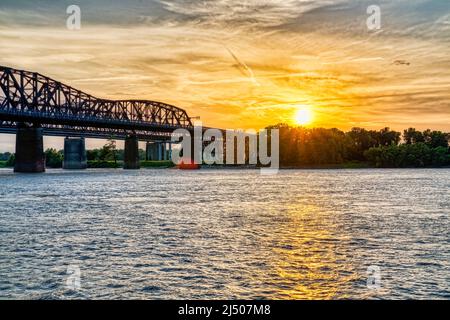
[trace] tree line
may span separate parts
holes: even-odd
[[[435,167],[450,166],[449,142],[450,134],[444,132],[431,130],[421,131],[412,128],[399,132],[386,128],[379,130],[369,130],[361,128],[354,128],[347,132],[336,129],[293,127],[286,124],[278,124],[267,129],[276,128],[280,130],[280,165],[286,167],[340,165],[352,162],[366,163],[374,167],[404,168],[409,167]]]
[[[369,130],[361,128],[354,128],[347,132],[336,129],[293,127],[286,124],[279,124],[266,129],[279,129],[280,135],[280,163],[282,167],[341,166],[351,163],[356,164],[366,164],[373,167],[395,168],[418,167],[437,167],[450,166],[450,154],[449,147],[450,133],[429,130],[421,131],[412,128],[399,132],[386,128],[379,130]],[[87,160],[94,162],[112,162],[116,164],[124,159],[124,151],[116,148],[115,141],[110,140],[102,148],[87,150]],[[58,168],[62,167],[63,157],[63,151],[50,148],[45,151],[47,167]],[[8,153],[0,153],[0,160],[7,166],[14,166],[14,154]],[[140,159],[145,161],[145,151],[140,149]]]

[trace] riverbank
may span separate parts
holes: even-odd
[[[123,166],[123,161],[88,161],[88,168],[122,168]],[[141,161],[140,164],[141,168],[167,168],[174,167],[174,165],[172,161]]]
[[[376,168],[372,166],[367,162],[345,162],[347,163],[337,164],[320,164],[314,165],[292,166],[285,166],[281,165],[279,169],[365,169]]]
[[[116,168],[118,169],[123,167],[123,161],[116,161],[118,162],[110,161],[88,161],[88,168]],[[141,168],[170,168],[176,166],[170,161],[140,161]],[[8,164],[8,161],[0,161],[0,168],[13,168],[13,165]],[[46,167],[56,169],[60,168],[62,167]]]
[[[349,163],[337,164],[305,165],[303,166],[280,166],[280,170],[311,170],[316,169],[318,170],[347,169],[401,169],[403,168],[383,167],[377,167],[365,162],[347,162]],[[123,161],[88,161],[88,168],[97,169],[119,169],[123,167]],[[142,169],[151,168],[158,168],[162,169],[167,168],[174,168],[175,164],[170,161],[141,161],[140,164]],[[238,170],[247,169],[259,169],[260,167],[253,165],[242,165],[238,166],[232,165],[202,165],[200,169],[234,169]],[[406,167],[402,169],[447,169],[450,168],[449,166],[431,167]],[[0,168],[13,168],[13,165],[9,165],[7,161],[0,161]]]

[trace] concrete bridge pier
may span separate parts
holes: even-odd
[[[160,155],[159,159],[160,161],[164,160],[164,161],[168,160],[168,159],[167,142],[160,142],[159,145]]]
[[[163,160],[167,161],[170,160],[171,160],[171,156],[172,146],[171,142],[163,142],[162,144],[163,156]]]
[[[149,142],[147,140],[146,145],[145,156],[145,160],[147,161],[151,160],[149,158],[151,157],[149,156],[150,150],[150,146],[151,146]]]
[[[158,160],[160,161],[165,160],[165,155],[164,157],[165,149],[165,144],[164,142],[160,142],[159,144],[158,142]]]
[[[87,169],[87,161],[85,143],[85,138],[72,138],[66,137],[64,141],[64,154],[63,169]]]
[[[29,173],[36,173],[45,172],[45,157],[43,147],[43,129],[38,125],[28,126],[19,122],[16,135],[16,151],[14,172]]]
[[[147,142],[146,149],[146,160],[151,161],[157,161],[168,160],[169,158],[168,153],[166,149],[166,142]]]
[[[146,145],[146,160],[149,161],[153,161],[157,158],[157,154],[156,143],[151,142],[147,142]]]
[[[167,160],[172,160],[172,143],[170,142],[168,142],[168,149],[166,155],[167,153]]]
[[[139,150],[138,142],[138,138],[136,136],[132,135],[133,136],[129,136],[125,139],[124,160],[124,169],[140,169]]]

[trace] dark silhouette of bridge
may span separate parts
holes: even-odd
[[[130,135],[135,135],[141,139],[170,138],[170,133],[177,128],[192,128],[192,122],[186,111],[177,107],[160,102],[144,100],[114,100],[100,99],[38,73],[31,72],[0,66],[0,132],[15,132],[18,123],[39,123],[44,130],[45,135],[60,136],[78,136],[100,138],[125,138]]]
[[[116,100],[100,99],[38,73],[21,70],[0,66],[0,133],[16,133],[16,163],[15,170],[21,172],[40,172],[46,170],[43,161],[42,135],[89,138],[125,139],[125,168],[139,168],[138,148],[138,140],[147,141],[159,141],[159,145],[147,145],[147,154],[153,155],[160,160],[166,158],[166,151],[165,141],[170,140],[171,134],[175,129],[184,128],[192,132],[193,124],[186,111],[177,107],[160,102],[145,100]],[[65,166],[75,168],[84,167],[85,158],[84,139],[81,144],[75,139],[67,138],[65,142],[65,156],[73,158],[74,165]],[[72,153],[66,152],[69,148]]]

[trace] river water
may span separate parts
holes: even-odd
[[[44,175],[13,174],[11,170],[0,169],[0,299],[220,299],[346,299],[350,298],[391,299],[413,298],[450,299],[450,170],[286,170],[272,176],[261,176],[258,170],[215,170],[181,171],[173,169],[129,171],[117,170],[98,170],[76,171],[49,170]]]

